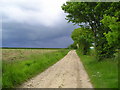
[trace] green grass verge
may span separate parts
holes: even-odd
[[[104,60],[100,62],[99,62],[96,60],[94,55],[82,55],[78,49],[77,52],[78,56],[80,56],[81,61],[82,61],[85,68],[88,74],[92,84],[93,84],[94,88],[118,88],[118,60],[110,59]]]
[[[54,64],[59,60],[65,56],[68,52],[70,50],[65,49],[67,50],[64,49],[62,50],[61,50],[54,52],[42,54],[34,54],[29,56],[29,60],[24,60],[8,61],[10,60],[6,61],[3,61],[2,64],[2,84],[3,82],[2,87],[5,88],[13,88],[19,85],[30,78],[42,72],[50,66]]]

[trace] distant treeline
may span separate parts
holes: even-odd
[[[0,47],[2,49],[68,49],[66,48],[37,48],[25,47]]]

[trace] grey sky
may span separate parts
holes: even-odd
[[[77,26],[73,26],[71,23],[67,23],[67,22],[65,19],[65,15],[64,11],[61,10],[61,5],[67,1],[65,0],[1,0],[0,3],[0,17],[2,14],[2,41],[3,46],[27,47],[31,47],[48,48],[64,48],[73,43],[72,39],[70,37],[71,32],[76,28],[77,28]]]

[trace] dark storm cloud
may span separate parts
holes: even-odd
[[[33,47],[48,48],[48,47],[51,48],[58,48],[67,47],[70,43],[71,45],[72,41],[70,37],[70,35],[72,31],[75,27],[71,24],[67,24],[67,22],[65,25],[64,21],[60,23],[61,24],[55,27],[48,27],[41,25],[33,25],[17,23],[3,23],[3,46],[13,46],[22,47],[26,46],[26,47],[28,46]]]
[[[14,0],[10,1],[6,0],[2,0],[1,2],[0,11],[0,15],[2,15],[2,38],[3,42],[2,44],[3,46],[18,47],[30,47],[49,48],[64,48],[73,43],[72,39],[70,37],[71,31],[78,27],[72,25],[71,23],[67,23],[67,22],[65,19],[65,15],[63,11],[61,9],[61,5],[67,0],[55,0],[54,2],[51,0],[47,1],[47,2],[44,0]]]

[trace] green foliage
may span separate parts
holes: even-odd
[[[70,49],[77,49],[77,45],[76,44],[78,43],[75,42],[67,47]]]
[[[113,17],[105,15],[104,14],[104,19],[101,20],[101,22],[105,25],[103,26],[109,27],[111,31],[107,32],[109,33],[104,33],[104,35],[105,35],[109,45],[111,45],[117,48],[120,48],[120,21],[118,22],[117,23],[118,18],[117,17]]]
[[[117,28],[116,25],[110,24],[110,26],[109,27],[105,27],[101,22],[101,21],[104,17],[102,16],[106,14],[107,15],[119,17],[120,13],[119,11],[120,5],[119,5],[120,3],[118,2],[66,2],[66,4],[63,4],[62,9],[66,12],[64,13],[68,13],[66,20],[68,20],[68,22],[73,22],[71,23],[78,24],[80,26],[89,27],[94,36],[94,39],[95,49],[98,60],[102,60],[103,58],[107,58],[111,56],[112,57],[114,53],[115,49],[113,45],[112,46],[106,41],[110,41],[110,38],[105,39],[107,38],[105,37],[109,37],[114,36],[115,40],[116,38],[116,37],[120,36],[120,35],[115,36],[116,32],[112,33],[111,34],[111,29],[115,29]],[[106,33],[110,33],[106,35],[103,34]],[[118,27],[118,25],[120,23],[116,23]],[[114,22],[114,21],[115,20],[111,21]]]
[[[91,33],[91,29],[82,27],[83,28],[78,28],[73,31],[71,35],[71,38],[75,41],[73,42],[79,45],[79,49],[84,53],[82,54],[87,54],[91,45],[91,44],[93,41],[93,33]]]
[[[28,60],[18,60],[11,62],[13,61],[9,62],[11,61],[3,61],[2,66],[2,83],[3,81],[2,87],[5,88],[11,88],[15,87],[15,86],[20,84],[30,78],[38,74],[39,73],[40,73],[46,69],[50,66],[52,65],[62,58],[67,54],[68,50],[66,50],[62,49],[64,50],[59,50],[55,52],[40,54],[34,54],[30,55]]]
[[[81,60],[82,61],[85,68],[89,76],[90,80],[92,83],[95,89],[96,88],[118,88],[118,57],[116,60],[116,58],[104,60],[100,62],[97,61],[94,55],[84,55],[80,54],[80,52],[81,51],[77,50],[78,57],[79,55]]]

